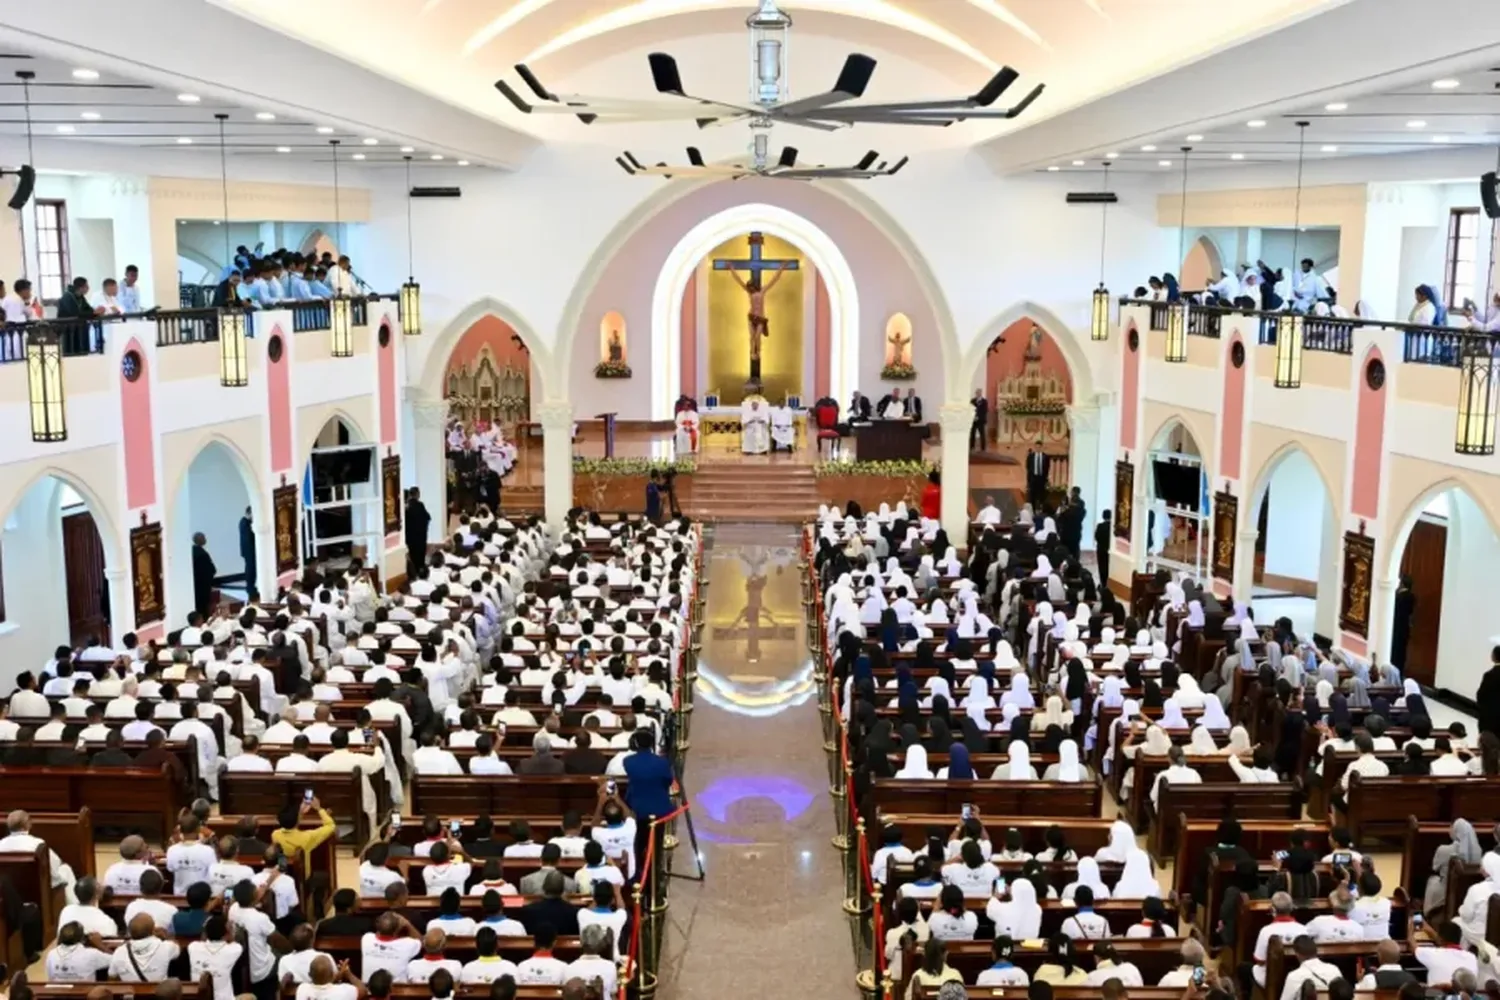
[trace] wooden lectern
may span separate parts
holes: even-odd
[[[614,458],[615,430],[617,413],[613,412],[596,414],[596,419],[602,420],[604,429],[604,458]]]
[[[929,428],[924,425],[915,425],[905,420],[877,420],[872,422],[852,425],[856,446],[855,451],[857,461],[921,461],[923,443],[930,435]]]

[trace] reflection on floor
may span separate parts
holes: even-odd
[[[705,883],[675,881],[667,918],[660,984],[665,1000],[717,1000],[731,983],[736,994],[765,995],[784,990],[792,974],[799,992],[836,998],[854,998],[854,968],[842,903],[840,855],[830,846],[834,825],[821,732],[802,621],[794,527],[720,525],[704,558],[707,587],[706,620],[685,779],[707,872]]]

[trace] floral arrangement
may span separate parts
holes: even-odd
[[[907,381],[915,379],[918,374],[912,365],[902,362],[894,362],[884,366],[881,371],[880,379],[890,381]]]
[[[595,377],[600,379],[611,378],[618,378],[623,379],[632,377],[632,371],[627,363],[605,360],[598,363],[594,370]]]
[[[1049,416],[1060,415],[1066,412],[1066,402],[1060,399],[1042,400],[1029,400],[1021,399],[1008,402],[1003,405],[1003,409],[1006,414],[1020,416]]]
[[[872,476],[891,478],[906,478],[920,476],[924,477],[929,473],[939,468],[938,464],[919,461],[905,460],[894,461],[834,461],[818,463],[814,468],[815,476],[820,478],[827,477]]]
[[[640,458],[596,458],[574,457],[574,473],[598,476],[645,476],[654,471],[659,473],[674,472],[681,474],[690,474],[695,471],[696,463],[691,459],[676,460]]]

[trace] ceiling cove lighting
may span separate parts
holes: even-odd
[[[192,93],[178,93],[177,100],[182,103],[195,104],[199,103],[201,100],[200,96]]]
[[[1239,161],[1244,159],[1244,153],[1230,153],[1230,159],[1235,161]]]
[[[74,68],[71,74],[74,79],[90,81],[99,79],[100,74],[95,70],[84,68]]]
[[[1349,106],[1347,102],[1333,102],[1325,105],[1324,110],[1331,112],[1341,112],[1347,110]]]
[[[1456,89],[1462,85],[1460,80],[1452,78],[1445,78],[1434,81],[1431,85],[1434,90],[1449,90]]]
[[[274,121],[276,118],[276,114],[269,112],[263,111],[255,113],[255,119],[263,121]]]
[[[1247,122],[1247,127],[1254,129],[1257,128],[1263,128],[1267,124],[1265,120],[1255,119]]]
[[[1427,122],[1423,120],[1411,120],[1406,123],[1406,127],[1412,129],[1421,129],[1426,127]]]
[[[101,114],[96,111],[85,111],[80,113],[80,119],[88,121],[95,121],[100,120]]]

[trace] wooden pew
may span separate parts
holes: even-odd
[[[1349,807],[1345,824],[1354,835],[1356,846],[1362,847],[1378,840],[1402,840],[1412,817],[1421,822],[1441,822],[1463,817],[1494,816],[1496,802],[1500,800],[1500,777],[1439,777],[1425,776],[1370,778],[1355,773],[1350,775],[1347,797]]]
[[[190,738],[182,743],[165,742],[164,747],[178,759],[188,777],[188,784],[195,796],[204,792],[201,774],[200,760],[196,739]],[[46,751],[76,749],[77,741],[39,741],[34,741],[35,746]],[[148,749],[146,741],[125,741],[121,748],[130,755],[136,756]],[[90,755],[105,748],[104,740],[86,742],[84,753]]]
[[[132,768],[0,768],[0,798],[6,810],[19,809],[36,812],[77,813],[86,806],[91,810],[95,825],[141,826],[160,833],[163,839],[175,827],[178,814],[186,804],[186,793],[166,772]]]
[[[1413,816],[1408,818],[1406,834],[1403,842],[1400,884],[1406,888],[1416,910],[1421,911],[1424,890],[1430,876],[1435,874],[1432,863],[1437,848],[1451,842],[1451,822],[1420,822]],[[1482,848],[1487,851],[1496,849],[1497,844],[1493,825],[1480,823],[1473,827]],[[1450,867],[1449,896],[1451,900],[1457,890],[1453,876],[1456,871]],[[1450,917],[1454,911],[1450,901],[1448,912]],[[1462,900],[1461,893],[1456,899]]]
[[[1375,956],[1377,941],[1351,941],[1347,942],[1325,942],[1318,945],[1318,958],[1339,967],[1345,979],[1352,984],[1357,982],[1359,977],[1359,964],[1361,960],[1372,960]],[[1280,997],[1287,975],[1300,965],[1291,944],[1273,936],[1268,944],[1264,993],[1266,997]]]
[[[101,986],[107,987],[113,997],[118,998],[140,997],[144,999],[154,997],[159,984],[111,980],[103,983],[91,982],[63,982],[31,981],[29,985],[37,997],[46,997],[50,1000],[85,1000],[91,991]],[[182,1000],[198,1000],[200,993],[196,981],[182,980],[181,985]],[[203,995],[205,1000],[212,997],[211,990]]]
[[[225,772],[220,779],[220,809],[227,814],[250,814],[274,817],[288,804],[302,801],[306,789],[311,789],[321,804],[340,824],[352,826],[354,843],[362,846],[373,836],[363,803],[363,784],[360,772],[342,773],[273,774]],[[383,779],[369,781],[375,793],[377,818],[390,812],[387,783]]]
[[[993,818],[1015,815],[1098,818],[1101,809],[1102,785],[1096,778],[1093,782],[1078,782],[946,781],[915,779],[877,779],[873,784],[873,799],[879,814],[934,813],[958,817],[965,802],[977,806],[983,815]]]
[[[322,936],[317,939],[317,948],[331,956],[335,962],[348,961],[352,969],[359,970],[361,961],[361,943],[357,936]],[[536,951],[534,938],[503,936],[498,938],[497,954],[516,963],[523,961]],[[448,937],[445,957],[466,963],[477,958],[473,938]],[[582,955],[578,936],[558,936],[553,950],[554,956],[564,961],[571,961]]]
[[[1137,939],[1111,938],[1110,942],[1121,960],[1136,965],[1145,982],[1155,983],[1168,972],[1180,966],[1180,952],[1186,938],[1167,938]],[[973,983],[980,973],[992,965],[991,941],[951,941],[947,943],[947,963],[962,974],[965,982]],[[1033,978],[1040,966],[1050,960],[1047,948],[1020,948],[1012,956],[1012,962]],[[896,996],[905,996],[912,973],[920,966],[921,950],[908,943],[902,949],[901,963],[902,977]],[[1080,964],[1085,968],[1092,968],[1094,963],[1086,942],[1080,942]],[[1083,991],[1077,995],[1097,1000],[1099,987],[1078,988]],[[991,996],[988,989],[982,991],[970,986],[971,996]],[[1179,988],[1171,991],[1173,1000],[1180,1000],[1184,992]],[[1018,992],[1010,995],[1026,997],[1026,988],[1017,988]],[[1136,987],[1129,990],[1132,1000],[1139,995]]]
[[[1158,779],[1169,767],[1169,757],[1136,752],[1132,765],[1133,780],[1129,800],[1122,804],[1125,817],[1138,832],[1148,829],[1152,821],[1152,807],[1150,794]],[[1196,771],[1205,783],[1239,784],[1238,779],[1229,764],[1227,756],[1190,754],[1185,757],[1186,765]]]
[[[44,941],[53,941],[56,935],[58,914],[65,904],[64,890],[52,886],[52,869],[48,846],[40,843],[33,851],[0,853],[0,877],[8,879],[23,899],[37,903],[40,913]]]
[[[1254,946],[1260,930],[1271,922],[1273,917],[1270,900],[1241,898],[1236,921],[1234,942],[1227,942],[1233,962],[1251,962]],[[1398,887],[1390,893],[1391,905],[1391,922],[1393,927],[1406,928],[1409,918],[1409,904],[1405,891]],[[1327,898],[1296,902],[1294,915],[1298,921],[1305,924],[1314,917],[1331,912]],[[1369,946],[1372,951],[1377,941],[1357,942]]]
[[[512,776],[435,776],[417,775],[411,781],[410,808],[414,815],[464,816],[478,813],[559,815],[572,809],[591,817],[597,804],[603,777],[566,775]],[[616,778],[618,793],[623,795],[628,782],[624,777]]]
[[[1333,797],[1342,790],[1341,782],[1350,765],[1362,755],[1357,751],[1339,751],[1330,746],[1324,746],[1320,759],[1320,767],[1315,779],[1309,779],[1308,812],[1313,815],[1325,815],[1331,810]],[[1398,774],[1398,767],[1405,759],[1404,752],[1399,751],[1377,751],[1374,755],[1388,765],[1393,776]],[[1434,750],[1426,750],[1423,755],[1429,762],[1440,755]]]
[[[77,877],[94,876],[96,872],[95,843],[92,811],[86,805],[75,813],[29,812],[31,834],[45,841],[50,849],[57,854],[60,860],[71,867]]]
[[[1195,784],[1163,784],[1160,790],[1157,811],[1151,822],[1148,849],[1158,863],[1163,863],[1174,856],[1179,812],[1191,819],[1216,819],[1231,815],[1242,821],[1246,819],[1298,819],[1302,814],[1302,792],[1300,779],[1274,784],[1245,784],[1237,781]]]
[[[1223,885],[1211,873],[1201,898],[1194,891],[1194,885],[1204,873],[1202,862],[1205,852],[1216,845],[1219,819],[1192,819],[1179,811],[1177,815],[1177,834],[1175,840],[1174,889],[1179,899],[1190,898],[1195,906],[1208,906],[1209,921],[1217,919],[1217,901],[1222,898]],[[1241,846],[1255,858],[1270,859],[1275,851],[1287,848],[1293,832],[1301,830],[1313,831],[1320,836],[1326,836],[1326,827],[1316,823],[1289,819],[1238,819],[1241,829]],[[1200,918],[1199,925],[1209,929]]]
[[[1006,830],[1014,828],[1021,834],[1025,851],[1034,854],[1046,848],[1045,834],[1053,825],[1062,828],[1069,846],[1080,856],[1091,855],[1108,844],[1112,821],[1106,819],[1069,817],[1012,817],[987,818],[980,815],[994,847],[1000,849]],[[877,825],[895,825],[902,830],[904,843],[916,849],[924,843],[929,830],[940,831],[944,840],[958,823],[957,814],[880,814]],[[871,854],[880,847],[880,829],[867,827],[867,839],[870,843]]]

